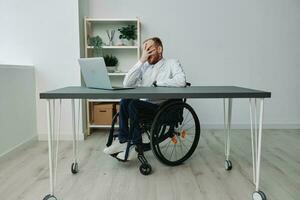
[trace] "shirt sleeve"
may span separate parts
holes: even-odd
[[[125,76],[123,83],[123,86],[126,87],[132,87],[137,86],[142,77],[142,71],[143,63],[140,61],[138,61],[127,73]]]
[[[175,62],[171,64],[171,78],[167,79],[163,81],[157,81],[157,86],[167,86],[184,87],[186,84],[186,77],[181,65],[179,61],[177,59]]]

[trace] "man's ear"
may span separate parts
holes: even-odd
[[[161,46],[158,46],[158,50],[157,48],[158,53],[162,53],[163,50]]]

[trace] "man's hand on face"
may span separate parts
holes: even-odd
[[[147,61],[150,56],[155,54],[156,52],[156,50],[154,46],[151,42],[152,41],[147,41],[149,42],[144,43],[143,48],[142,57],[141,55],[140,61],[143,63]]]

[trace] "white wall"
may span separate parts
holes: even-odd
[[[27,64],[35,66],[36,70],[37,96],[37,128],[40,138],[46,138],[47,129],[46,106],[46,100],[39,100],[39,93],[58,88],[73,85],[80,85],[80,78],[79,67],[77,63],[80,54],[79,45],[78,6],[78,2],[73,0],[48,0],[44,1],[34,0],[0,0],[0,63],[21,64],[25,65]],[[70,106],[70,102],[65,102],[64,105],[62,127],[63,138],[68,138],[71,133]]]
[[[32,140],[36,140],[37,133],[36,126],[36,91],[34,67],[30,66],[20,66],[2,65],[0,64],[0,136],[0,157],[10,151],[19,146]]]
[[[149,1],[133,0],[129,1],[121,0],[112,1],[106,0],[90,0],[90,17],[108,17],[115,18],[140,16],[142,23],[142,39],[150,36],[157,35],[163,39],[165,46],[165,57],[172,57],[179,58],[183,64],[189,80],[195,85],[236,85],[272,91],[272,99],[266,101],[265,123],[272,127],[300,127],[300,108],[298,104],[300,94],[296,87],[300,85],[299,79],[300,51],[300,2],[295,0],[230,0],[226,1],[218,0],[163,1],[155,0]],[[78,2],[71,0],[60,1],[56,0],[49,1],[27,0],[0,0],[0,63],[31,65],[36,66],[37,100],[37,130],[42,138],[47,134],[46,103],[38,98],[39,92],[53,89],[70,85],[80,85],[79,69],[76,60],[79,56],[78,7]],[[202,123],[215,126],[222,124],[221,101],[198,100],[192,103],[200,117]],[[248,123],[248,109],[247,100],[239,100],[234,105],[233,123],[241,125]],[[68,137],[71,131],[69,102],[63,111],[62,132]]]
[[[142,39],[152,36],[160,36],[165,44],[165,58],[179,58],[184,66],[189,81],[194,85],[234,85],[270,91],[272,92],[272,98],[267,100],[265,106],[265,127],[280,128],[300,128],[300,108],[299,104],[300,94],[298,87],[300,86],[300,1],[294,0],[193,0],[186,1],[162,0],[145,1],[141,0],[114,0],[90,0],[90,17],[107,18],[125,18],[140,17],[142,25]],[[222,112],[222,101],[218,100],[191,101],[198,112],[201,122],[207,126],[219,127],[223,123]],[[249,123],[249,113],[248,100],[234,100],[233,115],[233,123],[240,127],[250,127],[245,125]]]

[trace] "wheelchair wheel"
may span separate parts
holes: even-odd
[[[157,113],[154,119],[151,129],[151,136],[150,140],[152,151],[159,161],[167,165],[171,166],[175,166],[180,164],[187,160],[192,155],[196,148],[198,144],[200,137],[200,123],[198,118],[195,112],[191,106],[186,103],[182,102],[176,102],[165,106]]]

